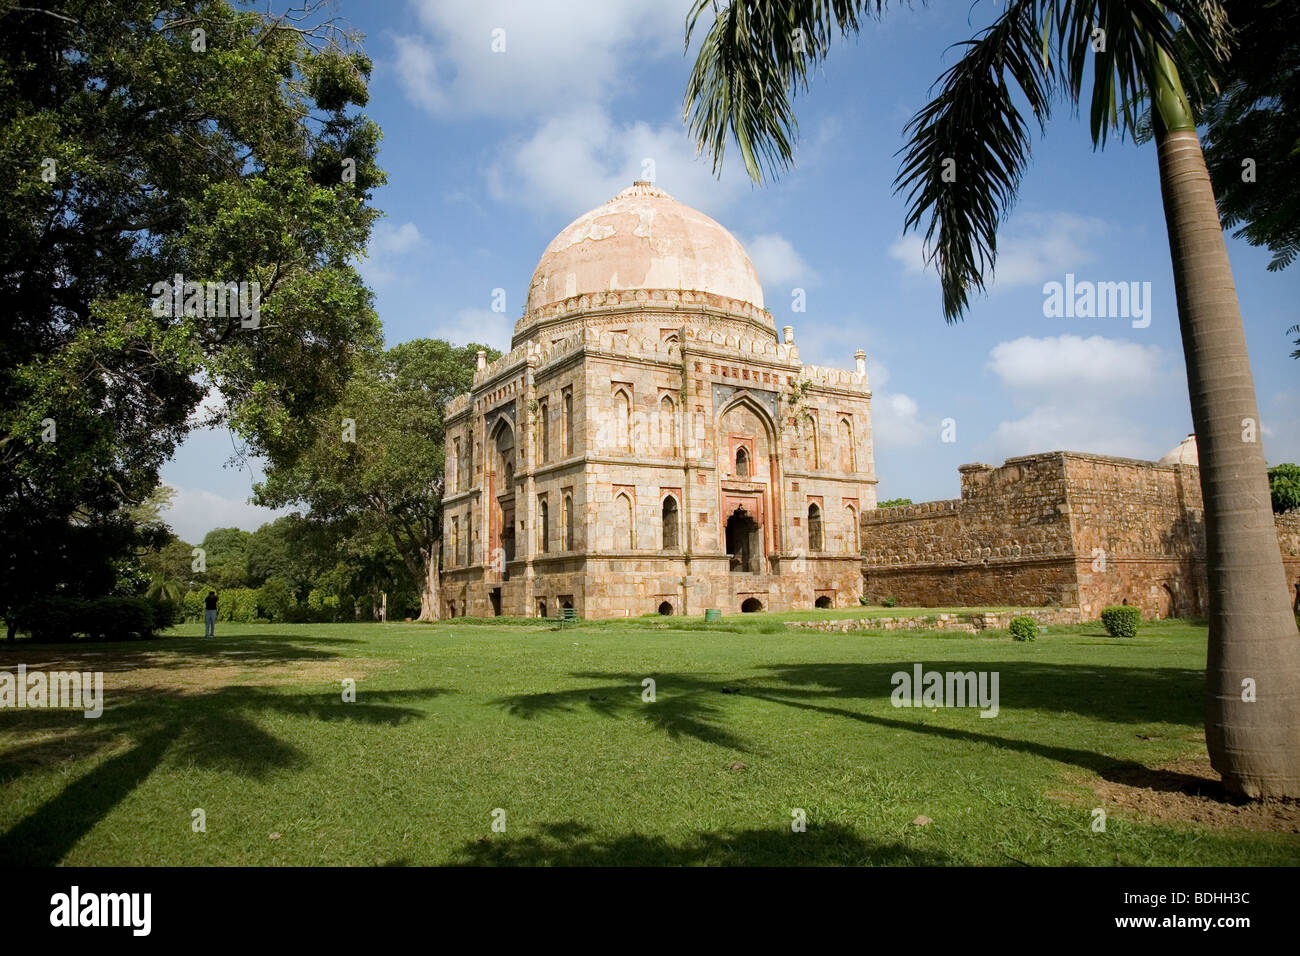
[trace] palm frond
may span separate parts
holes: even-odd
[[[775,176],[791,166],[798,129],[791,100],[797,89],[807,89],[808,70],[826,55],[836,30],[842,35],[858,32],[862,16],[882,14],[887,0],[733,0],[721,5],[715,0],[696,0],[687,17],[686,34],[687,49],[703,14],[712,9],[715,18],[704,37],[688,81],[684,104],[684,117],[698,150],[710,154],[715,175],[720,172],[729,137],[734,138],[750,176],[756,183]]]
[[[1042,130],[1059,88],[1077,108],[1091,76],[1090,128],[1094,144],[1103,147],[1111,130],[1139,136],[1150,91],[1158,87],[1156,50],[1167,52],[1175,70],[1187,72],[1193,62],[1221,57],[1226,47],[1226,25],[1219,0],[1012,0],[1000,16],[974,39],[959,44],[963,57],[939,78],[939,94],[913,117],[903,131],[908,140],[894,186],[908,201],[905,232],[927,221],[925,236],[927,260],[937,268],[941,282],[945,319],[953,323],[966,312],[972,291],[982,291],[995,268],[997,228],[1014,203],[1032,149],[1028,124],[1014,95],[1018,91]],[[1184,36],[1178,42],[1170,13],[1182,18]]]
[[[1040,51],[1042,32],[1034,15],[1038,0],[1015,0],[993,24],[972,40],[962,42],[963,56],[939,78],[940,93],[910,120],[903,133],[910,138],[894,186],[897,193],[905,190],[908,207],[904,230],[915,229],[928,216],[925,238],[928,260],[937,266],[941,278],[945,318],[953,323],[965,312],[971,289],[980,290],[995,262],[997,226],[1013,203],[1031,151],[1030,130],[1013,97],[1012,82],[1021,91],[1041,129],[1048,119],[1055,79]]]

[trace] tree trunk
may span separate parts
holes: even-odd
[[[1257,402],[1235,287],[1210,180],[1193,123],[1161,124],[1157,128],[1159,166],[1197,448],[1206,527],[1209,592],[1209,631],[1205,730],[1211,762],[1229,791],[1253,798],[1300,796],[1300,640],[1288,598],[1260,435]]]
[[[421,608],[418,621],[437,621],[440,617],[440,540],[433,540],[426,554],[422,555],[424,566],[424,577],[420,587]]]

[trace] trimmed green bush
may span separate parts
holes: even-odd
[[[187,622],[199,622],[203,620],[205,592],[191,591],[186,592],[182,597],[181,604],[181,612],[183,620]]]
[[[157,628],[170,626],[175,616],[174,604],[141,597],[107,597],[88,600],[56,596],[34,601],[18,614],[19,629],[28,632],[36,641],[65,642],[82,637],[92,640],[126,640],[152,638]]]
[[[1122,605],[1108,607],[1101,612],[1101,620],[1108,634],[1113,637],[1131,638],[1136,636],[1141,620],[1141,609],[1133,606]]]
[[[258,590],[246,588],[228,588],[218,592],[218,620],[224,622],[249,623],[258,621]]]
[[[887,596],[882,599],[881,604],[883,607],[892,608],[896,606],[898,602],[896,597],[891,596]]]
[[[182,610],[179,603],[156,597],[144,599],[150,603],[153,614],[153,631],[159,631],[164,630],[182,621]]]
[[[1037,620],[1028,616],[1019,616],[1012,619],[1009,626],[1010,633],[1016,641],[1032,641],[1036,640],[1038,629]]]

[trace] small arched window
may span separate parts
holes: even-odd
[[[808,547],[810,552],[821,552],[824,548],[822,509],[815,503],[811,503],[808,508]]]
[[[675,405],[670,396],[664,395],[661,399],[659,405],[659,416],[660,444],[666,456],[671,457],[676,456],[676,414]]]
[[[538,441],[538,461],[544,463],[549,460],[549,411],[548,404],[544,402],[540,405],[539,414]]]
[[[846,516],[848,523],[847,541],[849,546],[850,553],[857,554],[860,550],[860,535],[857,511],[851,504],[846,507]]]
[[[572,442],[573,438],[573,398],[571,390],[566,390],[563,394],[562,445],[564,456],[572,455],[573,450]]]
[[[852,423],[846,417],[839,420],[839,435],[841,470],[851,473],[856,471],[856,449]]]
[[[569,551],[574,549],[572,499],[571,495],[565,494],[562,500],[562,520],[563,550]]]
[[[741,445],[736,452],[736,462],[735,473],[736,477],[743,479],[748,479],[751,474],[751,465],[750,456],[747,448]]]
[[[670,495],[664,498],[662,505],[662,549],[666,551],[675,551],[679,549],[679,509],[675,498]]]
[[[614,393],[615,430],[614,443],[618,450],[631,451],[630,427],[631,423],[631,401],[627,391],[620,389]]]
[[[613,548],[618,551],[629,551],[635,548],[634,508],[630,497],[625,493],[620,493],[615,500],[614,529]]]
[[[547,500],[543,497],[539,502],[538,513],[538,552],[545,553],[549,551],[549,508]]]

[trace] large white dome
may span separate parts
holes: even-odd
[[[532,276],[525,314],[564,299],[614,290],[671,290],[709,293],[763,307],[762,289],[757,272],[739,242],[724,227],[706,215],[673,199],[669,194],[647,182],[637,182],[606,203],[577,218],[547,246]]]
[[[1182,442],[1159,460],[1159,464],[1182,464],[1199,466],[1199,459],[1197,443],[1194,434],[1190,434]]]

